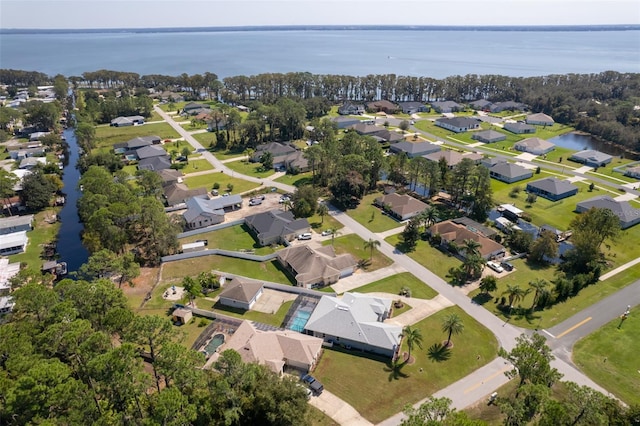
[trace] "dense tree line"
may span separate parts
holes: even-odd
[[[77,91],[76,105],[78,109],[77,120],[85,122],[99,124],[109,123],[114,119],[120,116],[129,116],[138,115],[148,118],[153,110],[153,102],[151,98],[146,95],[132,96],[127,93],[121,93],[117,97],[115,91],[109,92],[101,98],[97,91],[91,90],[88,91]]]
[[[0,424],[15,425],[27,424],[166,425],[208,425],[215,424],[238,425],[262,424],[267,425],[306,425],[307,405],[305,391],[291,379],[282,379],[265,367],[257,364],[244,364],[235,351],[224,351],[214,366],[214,370],[203,370],[204,356],[181,345],[179,336],[168,319],[157,316],[137,316],[128,308],[125,296],[109,280],[79,281],[63,280],[52,289],[44,285],[35,276],[13,281],[18,288],[13,294],[15,305],[13,312],[0,327],[0,418]]]

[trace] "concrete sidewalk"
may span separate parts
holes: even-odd
[[[612,270],[607,273],[600,276],[599,281],[603,281],[619,273],[636,265],[640,263],[640,257],[622,265],[619,267]]]
[[[393,300],[400,300],[412,308],[396,317],[392,317],[385,322],[402,326],[412,325],[443,309],[455,305],[442,295],[438,295],[432,299],[427,299],[409,298],[402,296],[380,292],[366,293],[371,296],[386,298]]]
[[[337,423],[343,426],[369,426],[373,424],[364,418],[351,406],[325,389],[320,396],[312,396],[308,403],[318,409],[331,418]]]
[[[390,266],[370,272],[359,272],[347,277],[341,279],[335,284],[331,285],[331,287],[337,294],[341,294],[345,292],[354,290],[364,285],[369,284],[387,277],[395,275],[404,272],[408,272],[404,268],[395,263]]]
[[[384,239],[390,236],[398,234],[404,231],[405,227],[405,225],[404,225],[382,232],[376,234],[379,238]]]

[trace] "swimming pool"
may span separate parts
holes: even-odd
[[[206,346],[204,350],[205,350],[207,354],[211,354],[215,353],[219,346],[220,346],[224,343],[225,337],[223,334],[216,334]]]
[[[298,310],[295,316],[292,320],[289,328],[294,331],[298,332],[302,332],[305,326],[311,315],[311,311]]]

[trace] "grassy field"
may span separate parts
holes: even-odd
[[[312,182],[312,172],[308,172],[304,173],[300,173],[295,175],[290,174],[286,174],[274,180],[278,182],[298,187],[302,185],[311,184]]]
[[[261,163],[254,163],[243,160],[238,160],[240,161],[235,161],[224,164],[231,169],[241,174],[242,174],[258,178],[266,178],[274,174],[276,172],[272,169],[263,170],[264,169]]]
[[[158,123],[156,124],[147,124],[140,126],[118,127],[112,127],[108,126],[96,128],[96,147],[109,147],[117,143],[125,142],[136,137],[145,136],[156,135],[163,139],[171,139],[179,137],[178,133],[167,123]]]
[[[270,246],[262,247],[257,243],[245,225],[238,225],[230,227],[184,238],[179,240],[180,245],[204,239],[208,241],[208,248],[217,248],[227,250],[248,250],[253,249],[257,255],[263,255],[275,252]]]
[[[425,299],[431,299],[437,296],[437,292],[410,273],[409,272],[406,272],[391,276],[358,288],[356,291],[360,293],[385,292],[388,293],[398,295],[402,288],[406,287],[410,289],[412,298]]]
[[[321,218],[319,215],[315,214],[307,219],[310,224],[312,229],[316,232],[320,233],[324,230],[330,229],[339,230],[343,228],[342,223],[338,221],[328,214]]]
[[[232,316],[246,320],[254,321],[271,325],[275,327],[280,327],[284,320],[286,314],[293,303],[293,299],[282,304],[276,313],[270,314],[251,310],[247,311],[240,309],[230,307],[223,305],[219,302],[214,305],[210,304],[205,306],[199,306],[205,309],[209,310],[213,309],[227,315]]]
[[[629,404],[638,403],[640,399],[640,386],[638,356],[640,352],[640,316],[636,307],[618,329],[621,320],[617,319],[607,324],[599,330],[576,343],[573,350],[573,358],[576,365],[598,384]]]
[[[184,183],[190,188],[195,188],[204,187],[208,189],[212,188],[215,183],[219,183],[221,192],[226,191],[227,185],[232,183],[233,189],[231,192],[235,194],[240,193],[254,189],[260,186],[260,184],[232,177],[224,173],[218,173],[216,172],[197,176],[188,177],[184,179]]]
[[[411,354],[416,361],[412,364],[393,366],[388,359],[367,356],[357,351],[348,352],[337,349],[326,349],[313,375],[324,384],[325,388],[350,404],[371,422],[377,423],[402,410],[406,403],[415,403],[465,376],[494,358],[497,351],[497,342],[491,333],[458,307],[451,307],[438,312],[414,325],[421,333],[424,339],[422,350],[415,348]],[[445,341],[447,336],[441,331],[442,318],[452,313],[459,315],[465,326],[464,333],[451,339],[454,345],[447,360],[435,361],[436,356],[430,356],[427,348]],[[375,388],[376,392],[362,391]],[[408,349],[403,345],[403,352]]]
[[[383,195],[382,193],[374,192],[363,197],[360,203],[356,209],[348,210],[347,214],[361,224],[373,232],[382,232],[402,226],[402,223],[398,222],[387,215],[382,213],[381,209],[373,205],[375,199]]]
[[[153,111],[151,111],[151,114],[149,118],[145,118],[147,123],[151,122],[160,121],[164,121],[164,120],[157,112]]]
[[[190,159],[188,163],[185,163],[185,166],[180,170],[185,174],[193,173],[196,172],[200,172],[214,169],[213,165],[203,158],[197,158],[195,159]]]
[[[186,275],[194,277],[201,272],[215,270],[248,277],[260,280],[270,281],[285,284],[294,284],[281,267],[276,260],[268,262],[257,262],[227,257],[223,256],[213,255],[164,263],[162,270],[161,282],[166,283],[173,283],[180,282]]]
[[[446,281],[449,269],[453,267],[457,267],[461,265],[461,261],[452,255],[448,253],[443,252],[429,244],[428,242],[420,240],[417,245],[414,251],[407,253],[408,256]],[[390,245],[398,246],[401,244],[400,237],[400,233],[389,237],[385,239]]]
[[[34,215],[33,226],[33,230],[27,232],[28,242],[25,252],[18,254],[8,256],[10,263],[19,262],[26,264],[28,268],[35,272],[40,272],[42,265],[44,261],[42,257],[43,251],[43,245],[55,241],[60,227],[60,222],[55,222],[51,224],[46,222],[47,218],[51,217],[59,212],[61,208],[50,208]]]
[[[339,424],[334,421],[320,410],[308,404],[308,410],[306,418],[311,426],[339,426]]]
[[[373,250],[373,256],[370,262],[370,250],[364,248],[364,240],[356,234],[351,234],[340,237],[336,237],[334,240],[334,247],[337,254],[349,253],[354,256],[356,260],[363,260],[362,264],[364,264],[363,270],[369,272],[391,265],[393,261],[377,250]],[[323,245],[331,245],[331,238],[323,242]]]

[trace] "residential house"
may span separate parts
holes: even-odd
[[[413,114],[421,112],[429,112],[430,108],[425,104],[421,102],[411,101],[404,102],[400,102],[399,105],[403,113],[408,114]]]
[[[143,170],[158,171],[170,169],[171,165],[171,161],[169,155],[160,156],[147,158],[143,159],[138,162],[137,167],[139,170]]]
[[[19,165],[19,169],[23,169],[30,170],[38,166],[39,165],[46,165],[47,161],[46,157],[27,157],[22,160]]]
[[[5,235],[17,232],[24,231],[29,231],[33,229],[32,222],[33,224],[34,215],[24,215],[22,216],[12,216],[8,217],[0,218],[0,235]]]
[[[207,193],[207,189],[203,187],[199,188],[189,189],[185,184],[176,182],[165,186],[163,189],[165,199],[167,206],[172,207],[186,202],[186,200],[195,197],[208,198]]]
[[[226,117],[222,116],[217,117],[217,121],[213,119],[211,113],[200,113],[205,116],[209,116],[203,120],[207,122],[207,131],[212,132],[221,131],[226,129],[227,121]],[[197,114],[199,115],[195,117],[197,118],[200,114]]]
[[[501,141],[506,139],[506,135],[500,132],[493,130],[483,130],[485,131],[474,132],[471,139],[477,140],[484,143],[492,143]]]
[[[378,126],[372,124],[368,124],[363,122],[359,122],[349,128],[355,130],[358,134],[363,135],[368,135],[370,136],[374,135],[382,130],[385,130],[384,127]]]
[[[529,134],[537,132],[534,126],[524,123],[516,122],[506,122],[503,126],[504,129],[516,134]]]
[[[450,113],[460,111],[464,109],[464,106],[453,101],[438,101],[436,102],[431,102],[430,104],[432,108],[436,111],[440,113]]]
[[[442,159],[444,159],[450,169],[454,167],[458,164],[465,158],[471,159],[475,164],[479,164],[479,163],[483,158],[482,154],[472,153],[466,153],[464,154],[457,151],[449,150],[445,150],[443,151],[437,152],[422,156],[430,161],[438,162]]]
[[[262,283],[245,279],[240,277],[234,277],[230,283],[226,280],[223,291],[219,294],[219,302],[224,305],[249,311],[264,292],[264,287]]]
[[[492,229],[487,227],[482,224],[467,217],[463,216],[463,217],[452,219],[452,222],[459,225],[463,225],[473,232],[479,233],[485,237],[490,238],[498,234],[496,231]]]
[[[481,165],[489,169],[498,164],[506,163],[507,162],[505,159],[497,157],[485,157],[487,158],[483,158],[480,162],[480,166]]]
[[[26,149],[10,150],[8,151],[10,158],[16,161],[21,161],[26,158],[33,157],[39,157],[45,155],[45,148],[41,146],[41,147],[28,148]]]
[[[180,170],[169,169],[158,170],[157,173],[162,180],[162,184],[163,188],[176,183],[183,183],[183,178],[182,180],[183,174]]]
[[[526,152],[536,155],[543,155],[548,153],[555,149],[555,145],[548,141],[543,139],[532,137],[533,138],[528,138],[515,143],[514,148],[519,151]]]
[[[526,124],[534,125],[551,126],[555,124],[554,119],[550,116],[546,114],[542,113],[536,113],[534,114],[527,115],[525,120]]]
[[[615,200],[609,196],[597,196],[590,199],[577,203],[575,211],[581,213],[589,210],[592,208],[608,209],[619,218],[620,226],[622,229],[626,229],[639,223],[640,223],[640,209],[632,207],[628,201],[619,201]]]
[[[182,115],[186,115],[193,116],[206,111],[210,110],[210,106],[207,104],[203,104],[191,102],[189,103],[188,103],[184,106],[182,111]]]
[[[513,222],[517,223],[520,219],[524,211],[518,208],[511,204],[503,204],[498,206],[497,211],[505,217]]]
[[[9,258],[0,258],[0,296],[8,295],[11,290],[11,286],[10,279],[19,273],[20,269],[20,262],[9,263]]]
[[[490,108],[492,104],[493,103],[485,99],[480,99],[475,101],[474,101],[469,104],[474,110],[483,111],[489,111]]]
[[[365,113],[365,106],[361,104],[347,103],[344,104],[338,108],[338,114],[343,115],[361,115]]]
[[[533,177],[533,171],[519,165],[512,163],[504,162],[493,166],[489,169],[490,177],[508,183],[512,183],[523,180]]]
[[[145,123],[144,117],[137,115],[135,116],[121,116],[114,119],[110,121],[110,126],[117,127],[124,127],[128,126],[141,125]]]
[[[51,132],[34,132],[29,135],[29,141],[32,142],[38,141],[42,138],[51,134]]]
[[[640,166],[633,166],[635,167],[630,167],[625,169],[625,173],[623,173],[627,176],[633,177],[639,179],[640,179]]]
[[[404,153],[406,154],[408,158],[412,158],[429,154],[441,151],[441,146],[428,142],[414,142],[404,141],[389,145],[389,151],[397,154]]]
[[[212,200],[202,197],[192,197],[186,201],[186,211],[183,215],[186,224],[186,228],[191,229],[198,229],[224,222],[225,213],[242,208],[242,199],[240,195],[235,194],[224,197],[219,197]]]
[[[5,256],[24,252],[26,248],[28,242],[28,238],[25,231],[12,232],[14,233],[3,234],[0,240],[0,255]]]
[[[356,118],[339,116],[340,117],[334,117],[329,120],[336,125],[338,129],[344,129],[349,128],[358,124],[362,122]]]
[[[555,177],[550,177],[527,183],[526,190],[527,192],[535,194],[553,201],[557,201],[577,194],[578,188],[569,181],[567,180],[561,180]]]
[[[273,162],[273,167],[277,170],[281,169],[283,170],[289,168],[294,162],[296,167],[298,167],[301,172],[308,167],[308,163],[304,157],[293,145],[286,143],[272,142],[270,143],[258,145],[253,155],[249,160],[253,162],[261,162],[262,156],[267,152],[271,153]]]
[[[323,339],[287,330],[257,328],[251,321],[244,320],[224,344],[224,349],[231,349],[239,353],[243,363],[256,363],[267,366],[271,370],[278,374],[282,374],[287,369],[295,369],[300,374],[304,374],[313,370],[321,355]]]
[[[114,144],[113,148],[116,154],[131,155],[135,155],[137,149],[148,146],[152,145],[156,145],[161,143],[161,137],[155,135],[138,137],[137,137],[123,143]]]
[[[584,150],[573,154],[569,158],[569,160],[584,164],[591,167],[603,167],[610,163],[613,158],[612,156],[596,150]]]
[[[306,218],[296,219],[291,211],[284,211],[276,209],[245,217],[245,223],[255,235],[258,241],[261,246],[266,246],[274,244],[282,244],[292,241],[299,234],[310,232],[310,225]]]
[[[451,220],[447,220],[433,225],[429,228],[429,233],[433,236],[440,235],[441,239],[441,245],[446,246],[453,243],[460,248],[464,246],[466,240],[472,240],[477,242],[481,245],[478,249],[481,256],[485,259],[489,259],[501,255],[505,253],[505,249],[502,245],[478,232],[475,232],[464,224],[456,223]],[[467,254],[462,251],[459,253],[463,256]]]
[[[458,133],[464,132],[475,129],[479,128],[480,124],[480,121],[474,118],[468,117],[457,117],[449,118],[443,117],[445,118],[440,118],[435,121],[435,125],[452,131]]]
[[[416,216],[425,210],[428,206],[427,204],[408,195],[400,195],[396,193],[391,193],[375,199],[374,204],[380,207],[390,215],[400,221],[404,221]]]
[[[156,157],[164,156],[168,156],[168,155],[164,148],[160,146],[156,145],[149,145],[136,149],[136,155],[139,160]]]
[[[373,112],[383,112],[388,114],[392,114],[398,112],[398,106],[395,104],[387,100],[381,100],[377,101],[366,103],[366,110]]]
[[[513,111],[522,111],[526,109],[526,105],[522,103],[513,101],[507,101],[495,103],[489,106],[490,112],[495,113],[501,112],[506,110]]]
[[[402,336],[402,326],[383,322],[388,318],[391,308],[391,299],[374,297],[358,293],[345,292],[342,297],[328,296],[323,296],[311,315],[305,327],[307,333],[321,338],[336,345],[344,346],[348,349],[356,349],[381,355],[391,358],[395,357],[400,347]]]
[[[321,287],[336,283],[339,279],[353,274],[358,263],[353,256],[347,253],[339,255],[336,254],[332,245],[323,246],[318,248],[313,248],[308,245],[294,245],[281,250],[277,254],[277,259],[294,277],[298,286],[308,288]]]

